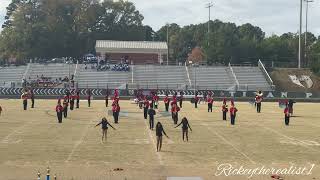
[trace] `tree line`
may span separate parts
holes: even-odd
[[[185,62],[194,48],[202,49],[205,63],[212,64],[226,64],[255,63],[260,59],[265,62],[272,62],[286,64],[296,64],[298,60],[298,33],[288,33],[278,35],[266,36],[262,29],[249,23],[238,26],[236,24],[217,20],[209,22],[212,30],[208,34],[208,23],[195,24],[182,27],[175,23],[164,25],[156,32],[149,26],[142,23],[144,18],[132,2],[122,0],[118,1],[106,0],[102,1],[98,0],[12,0],[8,7],[0,38],[0,57],[2,61],[14,58],[19,62],[24,62],[30,59],[39,58],[47,59],[57,57],[73,57],[78,58],[87,53],[94,53],[95,40],[104,40],[165,41],[169,40],[170,59],[171,63]],[[311,67],[318,72],[320,68],[320,38],[309,32],[307,32],[307,47],[303,46],[303,59],[302,63],[304,67]]]

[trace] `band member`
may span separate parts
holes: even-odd
[[[149,121],[150,130],[153,130],[154,126],[154,116],[156,115],[156,111],[154,110],[152,106],[151,106],[149,110],[148,109]]]
[[[228,109],[228,105],[226,104],[226,100],[224,99],[222,107],[222,110],[223,120],[226,120]]]
[[[173,104],[171,110],[172,114],[172,118],[174,122],[174,124],[177,124],[178,120],[178,113],[180,110],[180,109],[177,104]]]
[[[260,113],[261,111],[261,105],[263,98],[263,94],[260,90],[256,95],[255,100],[257,108],[257,113]]]
[[[288,104],[289,112],[291,117],[293,114],[293,107],[294,103],[297,103],[291,99],[289,99]]]
[[[108,107],[109,93],[108,89],[106,92],[105,99],[105,106]]]
[[[143,104],[144,114],[144,119],[147,119],[148,111],[150,104],[147,98],[145,97]]]
[[[198,106],[199,98],[197,93],[196,92],[194,100],[195,106],[196,109]]]
[[[90,89],[87,89],[87,95],[88,107],[92,106],[91,105],[91,101],[92,93]]]
[[[153,99],[154,109],[158,109],[159,99],[159,97],[156,93],[153,97]]]
[[[174,128],[176,128],[180,126],[182,123],[182,133],[183,141],[185,141],[184,138],[186,134],[186,140],[188,143],[188,128],[189,128],[191,132],[192,130],[190,126],[186,117],[184,117],[180,123]]]
[[[23,109],[26,110],[27,110],[28,96],[29,96],[26,90],[21,96],[21,98],[23,101]]]
[[[288,126],[289,126],[290,118],[289,106],[287,105],[285,109],[284,108],[285,121],[285,125]]]
[[[72,111],[74,109],[74,105],[75,99],[76,98],[75,95],[71,95],[69,99],[70,99],[70,110]]]
[[[179,104],[180,108],[182,108],[183,100],[183,91],[181,91],[180,94],[179,100]]]
[[[231,125],[234,125],[235,124],[236,114],[238,110],[237,109],[234,105],[235,104],[231,105],[230,110]]]
[[[162,145],[162,138],[163,134],[168,138],[169,138],[165,132],[163,127],[161,123],[159,121],[156,126],[156,130],[157,142],[157,152],[161,151]]]
[[[0,107],[0,115],[1,117],[2,110],[3,110],[1,106]]]
[[[114,119],[114,123],[117,124],[118,124],[120,110],[120,106],[119,106],[118,102],[113,102],[112,107],[113,115]]]
[[[170,99],[168,96],[168,95],[167,93],[164,99],[165,109],[167,113],[169,111],[169,107]]]
[[[102,133],[102,139],[100,140],[104,141],[105,140],[106,142],[107,138],[107,134],[108,126],[109,126],[115,130],[116,130],[107,120],[105,117],[103,118],[102,118],[101,122],[98,123],[95,127],[99,126],[101,123]]]
[[[56,111],[57,115],[58,123],[62,123],[62,119],[63,107],[61,105],[61,101],[58,101],[58,103],[56,107]]]
[[[64,97],[64,102],[65,102],[69,103],[70,97],[69,91],[67,91],[66,95]]]
[[[32,88],[30,91],[31,107],[32,108],[34,108],[34,102],[35,98]]]
[[[210,95],[207,99],[208,107],[208,112],[212,112],[213,102],[214,102],[212,97]]]
[[[67,118],[68,112],[68,102],[64,100],[63,103],[63,112],[64,118]]]
[[[76,108],[79,108],[80,95],[80,91],[77,91],[76,96]]]

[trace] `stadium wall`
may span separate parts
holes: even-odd
[[[292,92],[269,91],[271,92],[264,92],[264,97],[265,101],[277,101],[281,99],[294,99],[298,101],[309,102],[320,102],[320,92],[316,93]],[[233,98],[239,101],[249,101],[254,99],[256,92],[252,91],[241,92],[225,91],[197,91],[198,95],[201,96],[210,92],[213,94],[215,100],[220,100],[224,98],[228,98],[229,99]],[[176,93],[178,94],[182,91],[170,90],[125,90],[118,90],[120,94],[121,99],[133,99],[138,92],[142,93],[146,95],[152,92],[157,92],[160,97],[164,97],[166,93],[171,96]],[[39,89],[33,89],[36,98],[43,99],[57,99],[63,97],[67,89],[59,88],[61,89],[53,88],[43,88]],[[0,98],[19,99],[22,93],[23,89],[21,88],[0,88]],[[94,99],[101,100],[105,99],[106,89],[91,89],[92,93]],[[185,99],[189,100],[194,97],[194,91],[189,90],[183,91]],[[86,99],[86,93],[87,89],[79,89],[81,95],[81,99]],[[109,92],[113,92],[115,91],[110,89],[109,88]],[[113,94],[111,93],[110,98]]]

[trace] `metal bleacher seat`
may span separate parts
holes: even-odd
[[[131,76],[131,72],[113,71],[98,71],[95,69],[85,69],[85,65],[80,65],[78,71],[78,73],[76,79],[78,83],[78,87],[81,88],[100,88],[107,89],[105,88],[115,89],[113,88],[120,89],[125,89],[125,84],[127,84]]]
[[[232,67],[235,74],[239,82],[240,86],[239,90],[244,90],[253,91],[260,90],[265,91],[269,91],[273,89],[266,79],[263,73],[259,67]]]
[[[229,89],[234,87],[235,84],[230,73],[228,72],[229,68],[227,67],[205,67],[199,66],[201,67],[190,67],[189,70],[190,77],[192,85],[196,85],[197,89],[210,90],[229,90]]]
[[[53,79],[53,80],[57,79],[71,76],[73,74],[74,74],[75,69],[75,65],[73,64],[65,64],[59,63],[61,64],[30,64],[30,68],[26,76],[26,79],[29,80],[36,80],[43,75],[45,77],[49,77]]]
[[[26,66],[11,66],[9,67],[0,67],[0,88],[1,86],[6,87],[11,87],[11,83],[17,84],[21,84],[23,77],[24,74],[26,69]]]
[[[140,88],[157,89],[184,89],[186,85],[187,73],[184,66],[164,66],[144,65],[137,65],[132,69],[134,70],[133,75],[134,84]]]

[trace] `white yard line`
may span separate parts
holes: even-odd
[[[204,123],[199,123],[203,126],[206,126],[209,131],[212,132],[218,137],[222,140],[227,144],[229,145],[235,150],[243,156],[253,164],[256,164],[256,162],[254,161],[247,155],[239,149],[229,141],[226,139],[215,130],[212,130],[208,125]],[[194,114],[192,113],[191,114],[191,115],[194,119]]]
[[[280,136],[281,136],[289,140],[292,140],[300,142],[301,146],[305,147],[305,148],[319,152],[319,150],[318,150],[306,145],[305,144],[304,142],[299,140],[292,137],[290,137],[277,131],[272,129],[268,127],[259,126],[262,127],[267,130],[277,134]]]
[[[88,132],[90,127],[91,127],[94,120],[95,119],[92,119],[84,131],[84,132],[79,140],[80,141],[77,141],[74,145],[72,150],[68,156],[68,157],[65,162],[69,162],[71,159],[75,151],[78,149],[79,145],[83,143],[84,139],[86,136]]]
[[[18,133],[28,126],[28,125],[33,123],[33,121],[29,121],[31,122],[26,123],[23,125],[17,128],[14,129],[16,130],[14,130],[0,141],[3,143],[8,143],[11,136],[12,136]]]
[[[149,138],[153,144],[154,146],[155,152],[157,149],[157,144],[156,144],[154,136],[152,134],[150,129],[149,128],[149,123],[148,125],[147,120],[143,119],[144,122],[146,126],[146,130],[148,131]],[[158,160],[159,160],[159,164],[163,166],[164,164],[163,159],[162,161],[162,157],[160,153],[161,152],[156,152]]]
[[[221,135],[217,132],[213,130],[207,126],[206,126],[208,130],[212,132],[218,137],[224,141],[225,143],[229,145],[235,150],[242,155],[248,160],[252,163],[255,164],[256,164],[255,161],[254,161],[247,155],[237,148],[237,147],[227,140]],[[201,124],[204,126],[205,126],[205,124]]]

